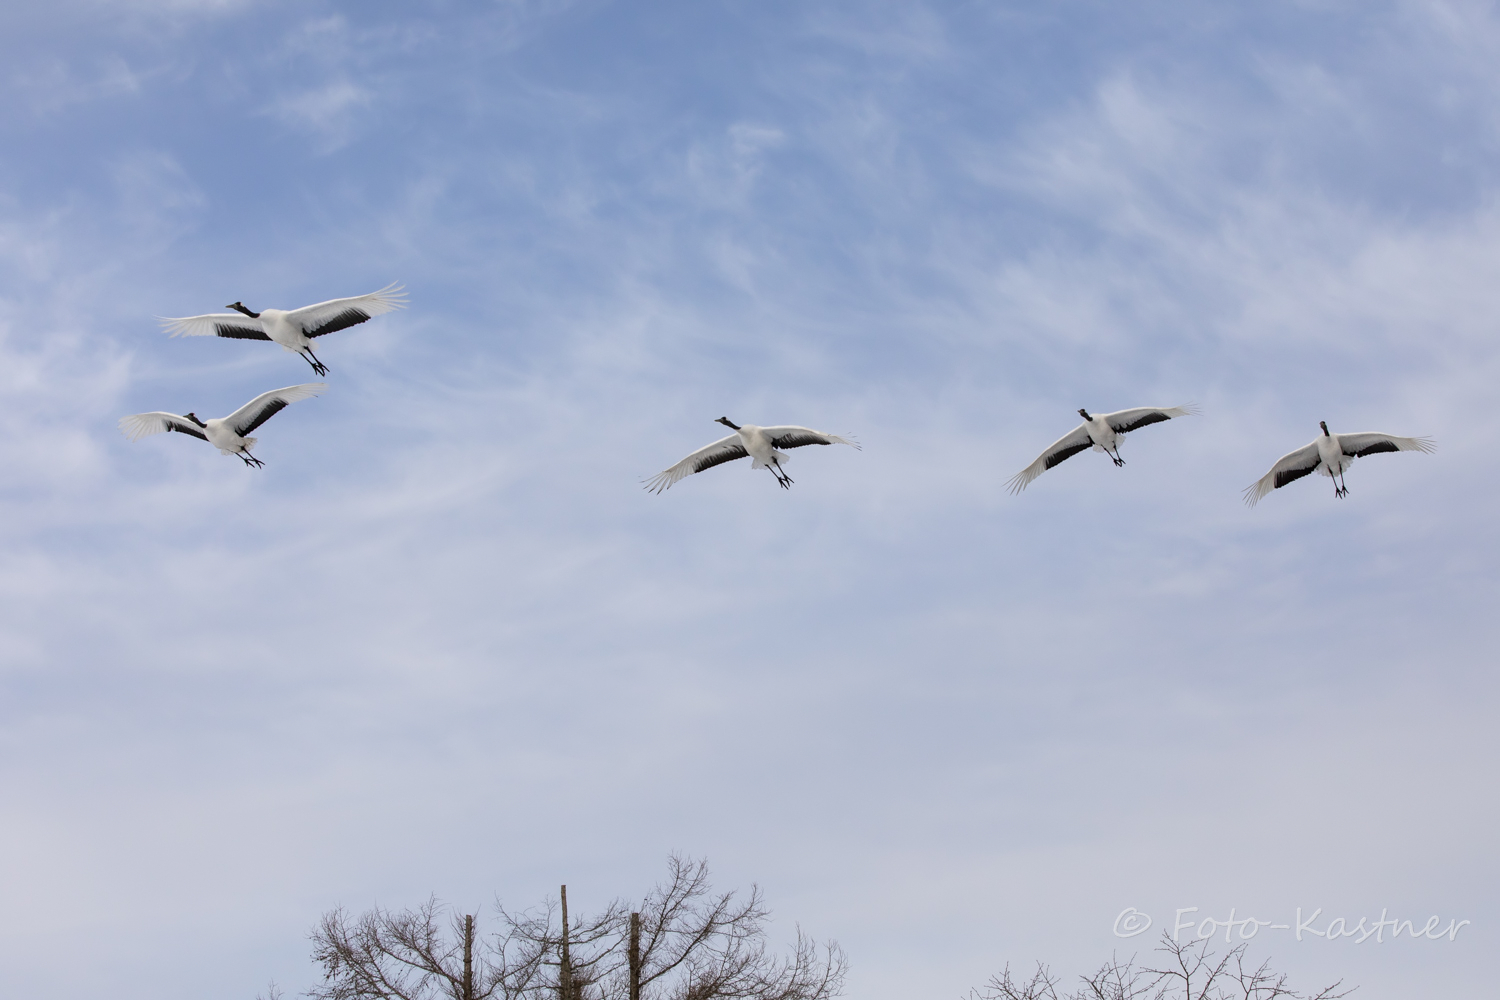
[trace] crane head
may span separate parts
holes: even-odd
[[[739,430],[740,426],[732,422],[726,417],[721,417],[714,420],[732,429]]]
[[[1320,421],[1320,426],[1325,436],[1331,436],[1329,430],[1327,426],[1326,421]]]
[[[259,314],[251,311],[239,301],[234,302],[225,307],[233,309],[251,318],[259,318]]]
[[[1090,415],[1086,409],[1081,408],[1077,411],[1085,421],[1092,419]]]

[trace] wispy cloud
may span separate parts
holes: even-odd
[[[371,92],[347,80],[335,80],[311,89],[283,96],[271,106],[270,112],[281,121],[313,135],[321,152],[331,152],[346,144],[356,128],[360,114],[370,106]]]
[[[286,125],[313,138],[316,150],[326,154],[344,146],[354,134],[361,118],[371,105],[374,95],[368,87],[354,81],[347,75],[360,67],[359,50],[361,41],[344,17],[326,17],[305,22],[286,36],[272,66],[266,67],[268,78],[281,92],[265,111]],[[314,76],[328,74],[323,80],[298,87],[308,79],[305,67],[317,67]]]
[[[142,88],[142,77],[123,59],[117,56],[108,56],[98,65],[84,71],[57,57],[14,69],[11,78],[13,87],[21,101],[37,114],[52,114],[76,104],[138,96]]]
[[[713,143],[695,143],[688,154],[687,173],[697,187],[706,205],[717,208],[744,208],[762,168],[765,154],[784,144],[786,136],[782,130],[770,126],[747,123],[737,123],[729,127],[723,139]]]

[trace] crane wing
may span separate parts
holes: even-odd
[[[265,332],[261,321],[238,313],[233,312],[178,318],[158,318],[171,337],[188,336],[217,336],[226,338],[269,341],[270,337]]]
[[[308,383],[271,391],[260,395],[237,410],[225,419],[226,424],[237,434],[243,437],[251,433],[278,412],[291,403],[317,395],[327,389],[327,383]]]
[[[1251,507],[1272,491],[1314,472],[1321,462],[1317,443],[1313,442],[1284,456],[1274,464],[1270,471],[1254,484],[1244,490],[1244,501]]]
[[[208,440],[203,430],[180,415],[157,411],[123,417],[119,422],[119,427],[129,440],[134,441],[150,435],[170,431],[175,431],[190,435],[206,441]]]
[[[686,476],[703,471],[714,466],[746,457],[747,453],[738,435],[732,434],[692,453],[674,465],[646,481],[645,486],[647,490],[658,494]]]
[[[776,449],[788,449],[811,445],[826,445],[836,443],[848,445],[862,451],[861,446],[853,440],[837,435],[813,430],[798,426],[773,426],[761,428]]]
[[[307,337],[314,338],[362,323],[373,317],[406,307],[406,296],[400,285],[393,283],[385,288],[365,295],[331,300],[290,311],[288,318],[299,324]]]
[[[1362,432],[1358,433],[1341,433],[1337,435],[1341,451],[1348,456],[1359,457],[1378,453],[1413,450],[1428,453],[1435,451],[1435,442],[1429,437],[1401,437],[1375,432]]]
[[[1126,433],[1148,425],[1187,415],[1195,415],[1201,412],[1194,404],[1186,404],[1182,406],[1166,408],[1146,407],[1136,408],[1100,415],[1116,433]]]
[[[1081,424],[1076,428],[1050,446],[1031,464],[1007,482],[1007,487],[1012,494],[1017,494],[1023,490],[1042,473],[1074,455],[1093,446],[1093,442],[1085,425]]]

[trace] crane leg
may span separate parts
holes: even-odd
[[[1118,453],[1118,448],[1117,445],[1111,456],[1114,463],[1117,467],[1122,467],[1125,463]]]
[[[793,482],[790,478],[779,465],[779,461],[774,459],[770,467],[777,478],[778,483],[785,489],[788,489]]]
[[[313,354],[310,348],[304,348],[301,353],[313,368],[316,374],[320,376],[326,376],[330,370]]]
[[[248,467],[263,467],[264,463],[260,460],[252,455],[247,451],[237,453]]]

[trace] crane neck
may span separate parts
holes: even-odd
[[[260,318],[260,313],[252,312],[240,302],[232,303],[229,307],[251,318]]]

